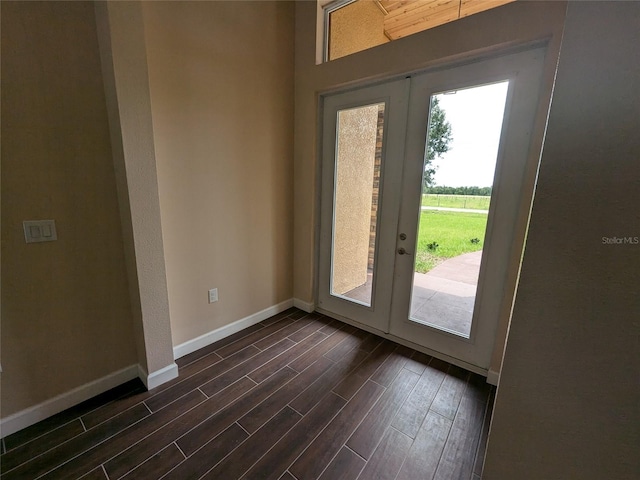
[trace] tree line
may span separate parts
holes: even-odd
[[[423,189],[423,193],[428,194],[436,194],[459,195],[486,196],[491,196],[492,187],[486,187],[470,186],[458,187],[436,186],[430,186]]]

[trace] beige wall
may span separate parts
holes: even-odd
[[[2,2],[2,250],[2,417],[6,416],[136,363],[136,353],[132,333],[132,316],[125,269],[122,237],[93,7],[91,3],[69,2]],[[22,220],[55,218],[59,240],[49,243],[25,244],[22,229]]]
[[[292,223],[293,37],[293,4],[288,2],[145,2],[143,6],[151,99],[172,332],[174,346],[292,298]],[[207,290],[216,287],[219,292],[219,303],[208,304]]]
[[[572,2],[569,6],[554,93],[523,264],[495,406],[483,479],[552,479],[637,479],[640,471],[640,368],[638,339],[640,335],[640,244],[603,244],[602,237],[640,237],[640,147],[638,141],[640,114],[638,46],[640,42],[640,4],[636,2]]]
[[[331,14],[329,50],[329,58],[333,60],[362,50],[386,43],[390,41],[384,34],[384,15],[381,9],[371,0],[358,0],[335,11]]]
[[[545,61],[543,92],[533,137],[539,146],[541,142],[553,79],[566,6],[564,2],[516,2],[466,18],[330,62],[316,65],[316,44],[317,6],[312,2],[296,3],[296,61],[294,179],[294,297],[307,302],[315,301],[317,210],[318,201],[317,112],[319,94],[357,83],[398,75],[489,52],[494,52],[511,46],[538,41],[549,41],[548,55]],[[499,372],[511,305],[507,303],[501,317],[491,369]],[[520,257],[515,247],[508,283],[515,285]],[[530,205],[521,205],[520,230],[524,231]],[[531,184],[537,172],[533,169],[527,173]]]
[[[172,346],[292,298],[293,3],[284,2],[231,3],[227,2],[144,4],[134,2],[99,4],[95,12],[92,2],[2,3],[2,135],[2,202],[6,205],[2,221],[2,367],[2,417],[139,362],[151,374],[172,364]],[[23,244],[22,219],[56,218],[59,240],[53,244]],[[210,287],[220,288],[220,303],[208,306],[205,295]],[[173,321],[169,323],[167,280]]]

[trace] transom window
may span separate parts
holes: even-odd
[[[324,5],[324,61],[329,61],[395,40],[486,10],[498,7],[515,0],[338,0]],[[327,0],[318,0],[322,4]]]

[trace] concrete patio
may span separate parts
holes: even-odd
[[[478,251],[461,255],[445,261],[425,274],[415,273],[410,314],[411,319],[428,324],[469,337],[482,251]]]
[[[410,315],[412,320],[427,324],[468,337],[470,332],[473,311],[482,251],[478,251],[461,255],[445,261],[434,268],[426,274],[414,273],[414,282]],[[371,274],[366,283],[344,294],[344,296],[361,302],[368,303],[371,296]]]

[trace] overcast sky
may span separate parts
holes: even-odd
[[[446,118],[451,123],[453,140],[450,145],[450,150],[434,162],[438,167],[435,176],[435,184],[439,186],[492,186],[508,83],[506,82],[461,90],[453,94],[438,94],[441,108],[445,110]]]

